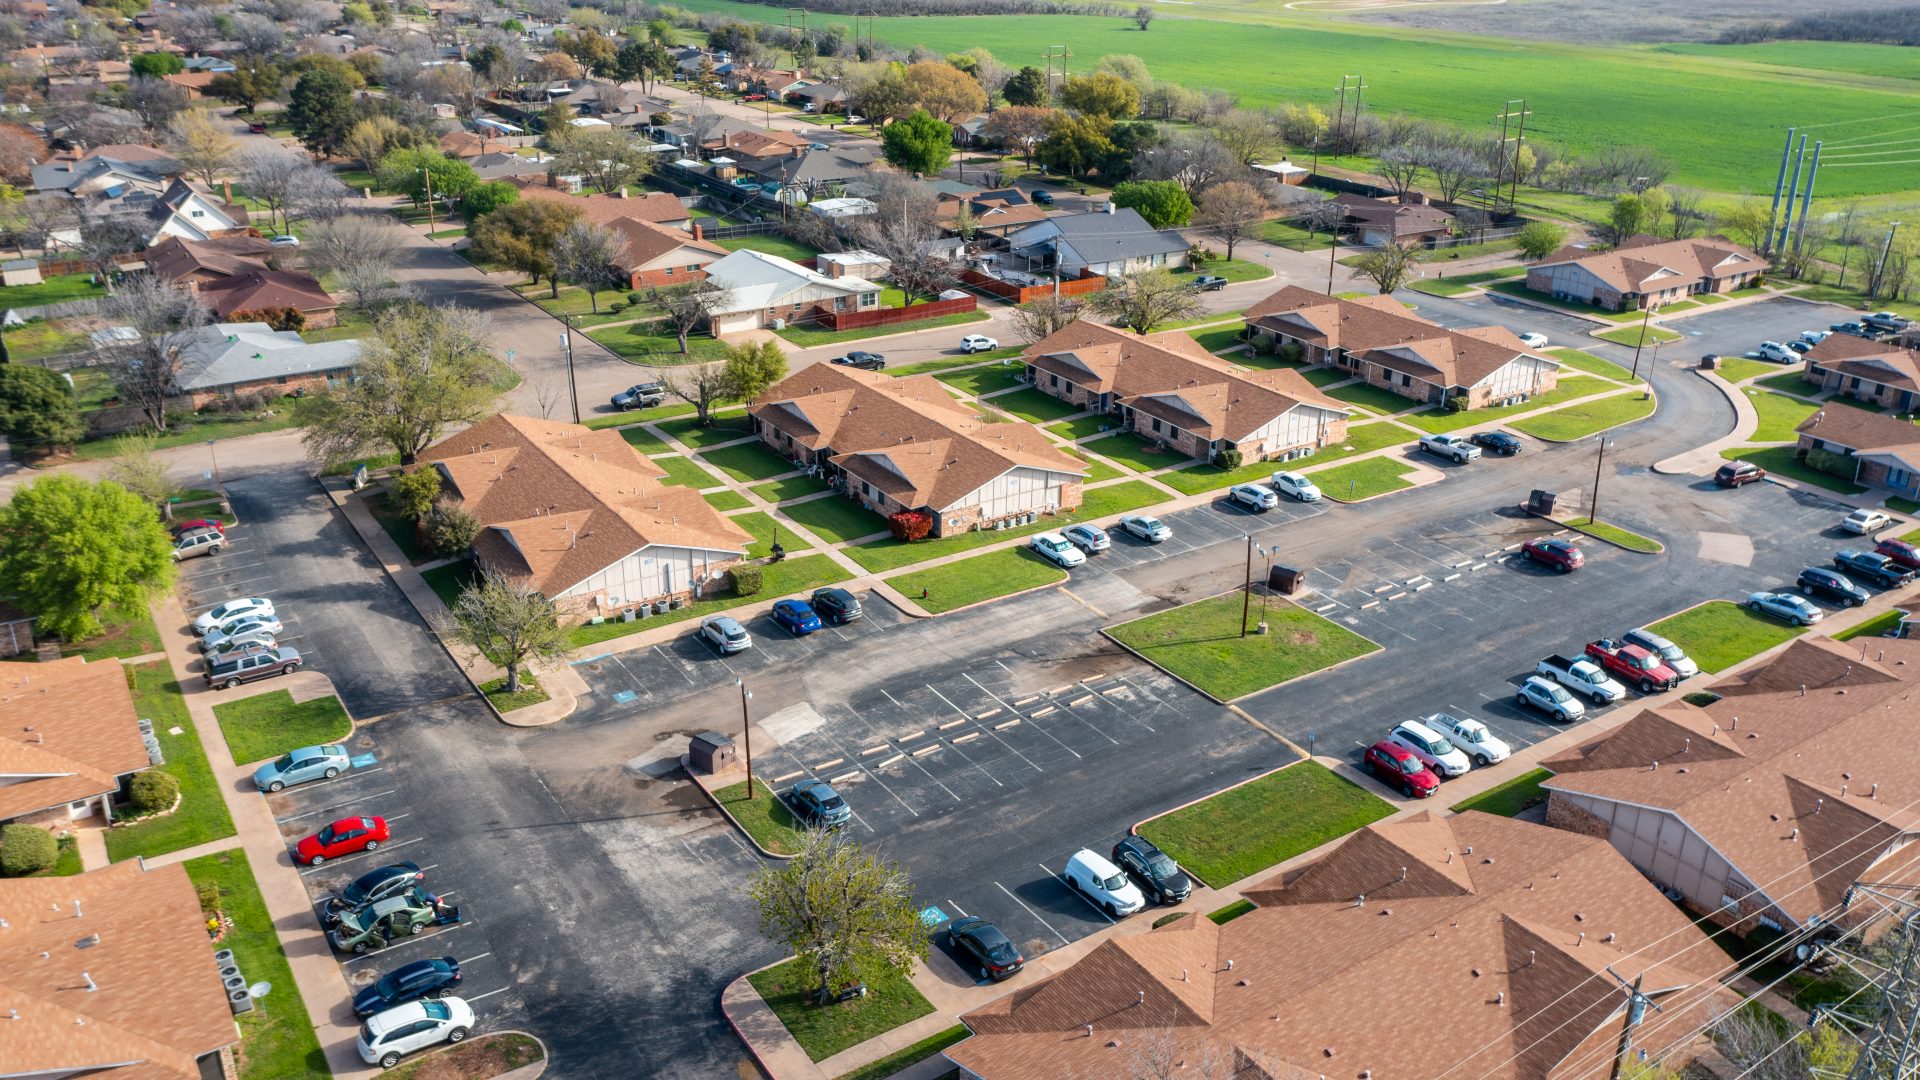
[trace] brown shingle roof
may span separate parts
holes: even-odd
[[[704,145],[728,156],[761,158],[790,156],[809,147],[811,140],[796,133],[783,130],[726,132],[718,139],[711,140]]]
[[[629,269],[637,269],[676,250],[685,250],[689,256],[676,265],[704,264],[726,256],[728,252],[712,242],[695,238],[685,231],[634,218],[614,218],[605,225],[618,233],[625,246],[616,262]],[[705,259],[694,253],[705,254]]]
[[[1655,292],[1699,281],[1768,270],[1770,264],[1751,251],[1722,237],[1662,241],[1638,235],[1605,252],[1593,252],[1569,246],[1535,264],[1536,268],[1575,263],[1621,293],[1639,293],[1651,286]],[[1650,283],[1652,275],[1666,268],[1675,274]]]
[[[228,276],[267,267],[261,259],[275,249],[268,241],[259,237],[237,235],[198,241],[168,235],[146,250],[145,259],[149,268],[162,277],[172,280],[203,271]]]
[[[0,1020],[7,1034],[0,1042],[0,1075],[78,1074],[133,1080],[198,1080],[195,1059],[238,1040],[192,882],[181,865],[143,870],[136,861],[128,861],[76,876],[0,880],[0,909],[7,921],[0,929]]]
[[[1839,403],[1824,406],[1799,424],[1795,430],[1799,434],[1842,445],[1858,452],[1920,452],[1920,426],[1894,417]]]
[[[1832,333],[1809,350],[1806,356],[1815,368],[1834,371],[1842,375],[1909,390],[1920,390],[1920,350],[1892,344],[1872,341],[1849,334]]]
[[[545,181],[511,176],[507,181],[518,187],[522,198],[554,200],[579,210],[587,220],[604,224],[623,217],[669,225],[691,221],[692,214],[674,196],[659,192],[632,193],[626,198],[603,194],[576,196],[546,185]]]
[[[228,321],[235,312],[291,307],[304,312],[330,311],[339,305],[320,285],[316,278],[303,272],[262,269],[243,269],[228,277],[200,285],[197,294],[221,321]]]
[[[1340,299],[1290,285],[1251,306],[1245,314],[1248,324],[1329,349],[1342,349],[1365,360],[1443,387],[1472,387],[1523,356],[1557,366],[1553,360],[1532,355],[1511,332],[1499,326],[1453,330],[1414,316],[1390,297],[1369,297],[1357,300]]]
[[[1649,1052],[1660,1053],[1732,999],[1715,980],[1727,957],[1603,841],[1476,812],[1445,819],[1426,814],[1361,830],[1288,883],[1270,878],[1245,892],[1259,907],[1221,927],[1196,917],[1102,943],[1074,966],[962,1017],[975,1035],[947,1052],[950,1058],[986,1080],[1032,1080],[1126,1073],[1130,1056],[1164,1039],[1176,1058],[1210,1055],[1264,1069],[1232,1075],[1421,1077],[1532,1078],[1603,1075],[1611,1061],[1621,994],[1607,967],[1630,980],[1640,975],[1666,1011],[1643,1030]],[[1444,1003],[1444,1039],[1415,1038],[1381,1016],[1415,1014],[1435,1002]]]
[[[0,777],[13,781],[0,784],[0,821],[114,791],[118,777],[150,766],[125,674],[114,662],[88,664],[83,657],[69,657],[48,664],[8,665],[0,675]]]
[[[1332,200],[1341,208],[1348,219],[1367,225],[1391,227],[1393,237],[1415,236],[1451,229],[1452,216],[1434,206],[1424,203],[1395,203],[1351,193],[1343,193]]]

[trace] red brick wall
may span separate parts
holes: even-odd
[[[632,271],[628,288],[635,290],[654,287],[666,287],[698,281],[708,276],[704,269],[689,272],[682,267],[674,267],[670,275],[666,269]]]

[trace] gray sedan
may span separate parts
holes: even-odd
[[[288,786],[319,779],[331,779],[351,768],[351,761],[344,746],[338,744],[306,747],[294,750],[259,767],[252,776],[256,785],[262,792],[277,792]]]

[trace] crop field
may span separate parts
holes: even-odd
[[[1920,53],[1911,47],[1842,42],[1805,41],[1776,41],[1748,45],[1677,44],[1661,46],[1652,51],[1748,63],[1764,67],[1781,68],[1798,73],[1840,71],[1876,78],[1920,81]]]
[[[1829,67],[1785,69],[1700,53],[1510,40],[1361,26],[1333,28],[1318,22],[1260,22],[1260,13],[1215,10],[1200,18],[1161,17],[1144,34],[1122,19],[1063,15],[888,17],[874,20],[875,36],[901,48],[922,45],[940,54],[983,46],[1008,65],[1037,64],[1046,45],[1065,45],[1074,53],[1073,70],[1087,70],[1104,54],[1134,54],[1144,60],[1153,76],[1197,88],[1229,90],[1246,106],[1268,106],[1290,101],[1332,104],[1328,90],[1345,73],[1365,76],[1367,108],[1485,128],[1507,99],[1526,96],[1532,113],[1529,134],[1582,152],[1609,145],[1646,144],[1676,163],[1675,182],[1728,192],[1758,192],[1773,185],[1785,126],[1834,125],[1835,136],[1882,130],[1866,120],[1920,110],[1920,87],[1889,78],[1864,79]],[[1822,197],[1877,194],[1919,187],[1910,168],[1886,166],[1822,170]],[[688,0],[685,7],[771,23],[784,22],[784,9],[729,0]],[[1875,72],[1896,66],[1910,48],[1846,46],[1865,51]],[[1843,47],[1816,43],[1807,43],[1807,55]]]

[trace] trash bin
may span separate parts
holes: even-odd
[[[1544,516],[1551,516],[1554,511],[1557,499],[1557,493],[1540,489],[1534,489],[1531,493],[1528,506],[1530,512]]]
[[[1711,353],[1703,355],[1701,359],[1699,367],[1706,370],[1714,370],[1720,368],[1721,358],[1718,354]]]
[[[1270,566],[1268,585],[1269,590],[1284,595],[1295,595],[1302,587],[1304,579],[1304,569],[1280,565]]]
[[[689,760],[691,764],[711,774],[730,767],[735,759],[736,750],[729,736],[713,731],[698,733],[690,739]]]

